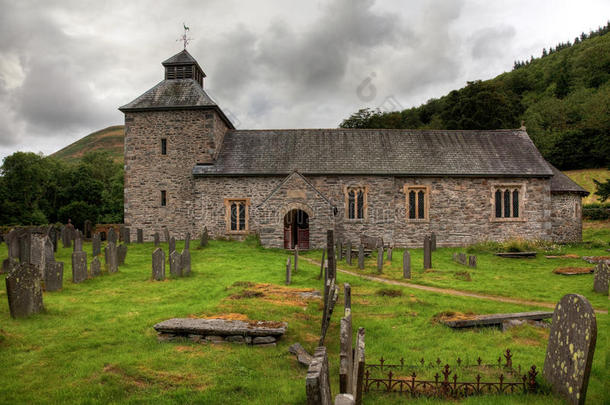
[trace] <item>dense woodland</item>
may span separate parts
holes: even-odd
[[[421,106],[394,112],[383,112],[372,109],[363,109],[343,121],[340,127],[349,128],[408,128],[431,129],[463,129],[467,130],[513,128],[519,128],[523,120],[530,136],[545,158],[561,170],[607,167],[610,163],[610,37],[610,21],[606,26],[588,34],[583,33],[572,42],[558,44],[555,48],[543,49],[541,57],[515,62],[513,70],[490,80],[468,82],[466,87],[452,92],[438,99],[432,99]]]
[[[529,134],[546,159],[562,170],[605,167],[610,166],[610,58],[610,23],[604,27],[588,34],[582,34],[574,40],[543,51],[541,57],[515,62],[514,69],[491,80],[469,82],[467,86],[438,99],[433,99],[420,106],[400,111],[384,113],[378,110],[362,109],[341,123],[341,127],[352,128],[488,129],[518,128],[524,120]],[[115,163],[111,152],[88,152],[76,162],[31,153],[17,152],[5,158],[0,169],[0,225],[64,223],[69,219],[80,229],[86,219],[99,223],[121,223],[123,219],[123,169],[121,163]],[[598,194],[605,199],[609,198],[610,181],[598,184]],[[607,217],[608,209],[600,206],[595,220]]]

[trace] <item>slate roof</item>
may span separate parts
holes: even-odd
[[[126,111],[156,109],[165,109],[191,107],[209,107],[216,106],[216,103],[211,99],[200,85],[194,79],[173,79],[171,80],[164,80],[131,102],[119,108],[122,111]]]
[[[197,62],[188,51],[184,50],[162,62],[162,66],[179,65],[187,65],[194,64],[202,72],[203,77],[207,77]]]
[[[585,196],[591,194],[586,190],[573,181],[559,170],[549,163],[548,163],[551,168],[553,172],[553,176],[551,179],[551,192],[559,193],[566,192],[572,192],[579,193]]]
[[[233,130],[226,134],[215,164],[194,166],[193,171],[194,176],[227,175],[286,175],[294,171],[307,175],[343,174],[475,177],[551,177],[553,172],[524,130],[459,131],[372,129],[291,129],[287,130]]]

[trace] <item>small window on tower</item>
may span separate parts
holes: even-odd
[[[166,155],[167,153],[167,140],[166,138],[162,138],[161,141],[161,153],[162,155]]]
[[[166,194],[166,190],[161,190],[161,206],[165,206],[167,205]]]

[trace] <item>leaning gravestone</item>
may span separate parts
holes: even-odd
[[[111,274],[118,272],[118,253],[116,245],[112,242],[109,242],[105,248],[105,260],[107,272]]]
[[[176,241],[174,237],[171,237],[169,240],[169,250],[170,256],[175,250],[176,252]]]
[[[191,272],[191,257],[190,250],[188,249],[183,249],[182,253],[181,254],[181,260],[182,276],[189,276]]]
[[[13,261],[11,264],[11,268],[5,280],[10,314],[14,318],[20,318],[41,312],[43,309],[42,289],[39,271],[35,266],[28,263],[17,263]]]
[[[106,238],[108,242],[111,242],[116,245],[117,241],[117,236],[114,230],[114,228],[110,228],[108,231],[107,236],[107,238]]]
[[[408,279],[412,278],[411,277],[411,260],[410,253],[405,249],[404,253],[403,254],[403,278]]]
[[[154,235],[154,246],[159,246],[160,244],[160,236],[158,232],[155,232]]]
[[[99,233],[97,233],[93,235],[92,240],[92,254],[95,258],[95,256],[99,256],[101,253],[101,237]]]
[[[568,294],[563,297],[557,305],[553,314],[552,323],[544,364],[543,375],[552,388],[553,392],[562,396],[571,404],[585,404],[585,399],[592,362],[595,349],[597,334],[596,318],[593,308],[586,298],[577,294]]]
[[[157,248],[153,253],[152,258],[152,276],[153,280],[160,281],[165,279],[165,253],[161,248]]]
[[[127,248],[126,244],[122,244],[117,247],[118,263],[119,267],[120,266],[125,264],[126,257],[128,248]]]
[[[199,248],[203,248],[207,246],[208,245],[209,237],[207,227],[204,227],[204,228],[201,235],[199,246]]]
[[[332,400],[330,384],[328,358],[326,351],[326,347],[322,346],[316,348],[314,354],[313,359],[308,369],[306,379],[306,385],[307,405],[332,405]]]
[[[88,276],[87,271],[87,256],[86,252],[80,251],[76,251],[72,253],[72,278],[73,283],[78,283],[82,282],[86,280]]]
[[[178,277],[182,276],[182,267],[181,258],[182,260],[181,254],[174,250],[174,251],[170,253],[169,259],[170,269],[170,275],[174,277]]]
[[[93,277],[97,277],[101,275],[101,264],[99,259],[96,255],[91,262],[90,266],[91,276]]]
[[[44,280],[45,290],[49,292],[61,290],[63,286],[63,274],[64,262],[53,262],[51,263],[47,263]]]
[[[137,241],[138,244],[143,243],[143,230],[140,228],[139,227],[136,231]]]
[[[594,275],[594,291],[605,295],[609,295],[609,267],[604,263],[599,263],[596,268]]]

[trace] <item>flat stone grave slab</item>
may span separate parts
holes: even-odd
[[[594,273],[595,267],[560,267],[562,268],[557,268],[553,270],[554,275],[555,274],[566,275],[577,275],[590,274]]]
[[[254,345],[272,345],[285,334],[288,324],[284,322],[247,320],[249,321],[220,319],[182,318],[173,318],[154,325],[153,327],[159,334],[159,340],[172,340],[177,337],[185,337],[197,342],[205,341],[213,343],[222,343],[227,342],[253,344]]]
[[[495,253],[495,255],[500,257],[507,258],[531,258],[536,257],[537,253],[538,252],[498,252],[500,253]]]
[[[454,329],[484,326],[502,326],[503,322],[514,320],[535,320],[537,321],[552,318],[554,312],[542,311],[534,311],[530,312],[512,313],[500,314],[478,315],[474,315],[466,319],[450,320],[441,320],[442,323]]]

